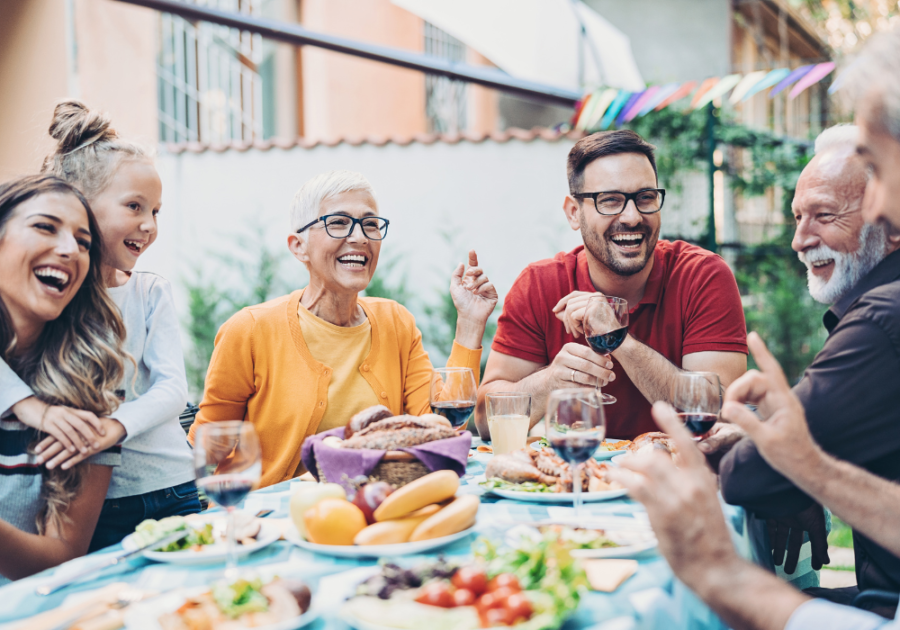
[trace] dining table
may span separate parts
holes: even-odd
[[[638,570],[612,593],[585,591],[574,614],[566,621],[562,629],[621,630],[651,628],[713,630],[726,627],[716,615],[673,575],[665,559],[653,549],[638,555]],[[202,587],[222,578],[224,564],[186,566],[154,562],[139,556],[91,575],[52,594],[41,597],[35,590],[52,577],[72,573],[122,550],[121,543],[0,588],[0,630],[30,629],[29,619],[115,583],[151,591],[166,591],[182,587]],[[349,627],[339,616],[341,602],[335,595],[342,580],[358,580],[365,567],[373,567],[386,558],[340,558],[308,551],[284,538],[240,560],[240,571],[272,570],[304,580],[311,588],[318,617],[307,627],[311,630],[330,629],[345,630]],[[413,565],[442,556],[449,561],[463,561],[472,556],[472,547],[479,536],[500,540],[512,526],[551,519],[564,520],[574,517],[573,507],[566,503],[537,503],[499,498],[479,485],[492,454],[476,451],[480,441],[475,438],[458,494],[477,494],[481,501],[473,533],[442,548],[425,553],[392,559],[403,565]],[[273,511],[266,517],[293,529],[290,519],[290,494],[307,481],[289,480],[251,492],[239,507],[250,515],[269,510]],[[606,501],[585,503],[584,510],[591,517],[623,517],[646,523],[646,513],[642,506],[626,496]],[[755,557],[743,509],[720,502],[738,552],[747,559]]]

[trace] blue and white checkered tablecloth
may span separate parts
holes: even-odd
[[[674,578],[665,560],[653,553],[640,559],[639,571],[612,594],[588,592],[575,614],[565,625],[564,629],[618,630],[654,628],[703,630],[725,628],[719,619],[685,587]],[[48,598],[34,595],[35,587],[57,571],[73,571],[107,553],[120,550],[118,545],[37,575],[12,583],[0,589],[0,628],[11,628],[17,625],[4,623],[22,619],[59,606],[69,595],[98,588],[114,582],[125,582],[139,588],[162,590],[180,586],[202,586],[221,577],[222,565],[180,566],[153,563],[143,559],[135,559],[122,566],[104,570],[92,578],[68,587]],[[316,587],[321,578],[359,567],[375,565],[375,560],[340,559],[308,552],[284,541],[280,541],[242,560],[241,567],[260,567],[277,564]],[[564,504],[555,506],[498,499],[491,495],[483,495],[478,518],[477,532],[482,535],[499,536],[515,523],[562,517],[571,509]],[[304,483],[295,481],[282,483],[251,493],[241,507],[250,514],[266,508],[274,510],[271,518],[288,518],[291,484]],[[626,498],[584,505],[591,515],[641,516],[643,507]],[[722,504],[739,550],[745,557],[753,557],[746,529],[743,510]],[[434,553],[404,557],[403,561],[412,563],[441,555],[462,559],[470,555],[474,534]],[[476,454],[469,462],[460,492],[484,494],[476,482],[483,474],[488,455]],[[348,627],[334,616],[337,611],[329,610],[309,628],[316,630],[330,628],[344,630]]]

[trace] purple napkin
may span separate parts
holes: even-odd
[[[301,449],[301,458],[308,471],[320,481],[324,481],[341,484],[349,491],[355,492],[347,481],[358,475],[368,476],[378,464],[387,451],[381,450],[333,448],[323,443],[324,438],[332,435],[342,438],[344,429],[340,427],[306,438]],[[418,459],[431,471],[447,469],[454,471],[459,477],[464,474],[471,445],[472,436],[470,432],[464,430],[459,436],[426,443],[412,447],[399,449],[412,455]],[[321,466],[325,479],[319,479],[317,461]]]

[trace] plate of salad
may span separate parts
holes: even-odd
[[[557,492],[555,487],[538,482],[528,482],[516,483],[497,478],[477,482],[479,486],[492,493],[503,498],[528,502],[545,503],[571,503],[574,495],[570,492]],[[613,488],[608,490],[593,492],[581,492],[582,501],[589,502],[606,501],[624,496],[628,493],[624,488]]]
[[[192,518],[173,516],[158,520],[148,519],[140,523],[132,534],[123,539],[122,545],[126,552],[138,548],[178,530],[185,529],[192,530],[186,537],[159,550],[146,551],[141,555],[152,561],[184,565],[224,562],[227,556],[226,533],[226,520],[223,513],[216,513]],[[280,538],[281,532],[277,525],[241,513],[236,515],[235,526],[236,548],[239,558],[269,546]]]
[[[657,539],[651,527],[638,524],[633,518],[612,517],[604,520],[588,521],[584,523],[548,521],[517,525],[506,532],[505,540],[510,546],[517,547],[535,543],[545,538],[555,539],[569,548],[572,557],[583,559],[622,558],[634,558],[659,547]]]
[[[548,540],[529,542],[516,549],[499,547],[482,537],[473,546],[474,560],[458,564],[437,560],[407,567],[385,562],[356,587],[340,610],[340,618],[356,630],[474,630],[481,627],[502,626],[525,630],[549,630],[559,628],[577,607],[587,583],[584,573],[565,547]]]

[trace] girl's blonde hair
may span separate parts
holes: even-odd
[[[41,175],[22,178],[0,185],[0,247],[3,241],[6,223],[14,214],[18,206],[32,198],[47,194],[69,194],[75,196],[86,210],[91,237],[90,266],[82,285],[57,319],[47,322],[36,343],[23,351],[18,349],[18,339],[7,309],[0,298],[0,356],[30,387],[38,399],[50,405],[63,405],[105,416],[113,412],[119,404],[115,391],[124,376],[124,353],[125,328],[118,310],[106,291],[100,265],[102,242],[99,229],[85,197],[72,185],[54,176]],[[37,519],[38,532],[43,533],[50,522],[59,525],[64,519],[67,508],[78,494],[84,473],[84,466],[74,466],[66,471],[58,467],[52,470],[43,469],[42,506]]]
[[[81,190],[88,199],[92,200],[108,186],[119,165],[127,159],[148,160],[153,156],[140,145],[121,139],[112,127],[109,117],[104,113],[90,110],[84,103],[74,99],[68,99],[57,104],[49,130],[50,135],[58,142],[56,150],[45,158],[41,173],[51,173],[73,184]]]

